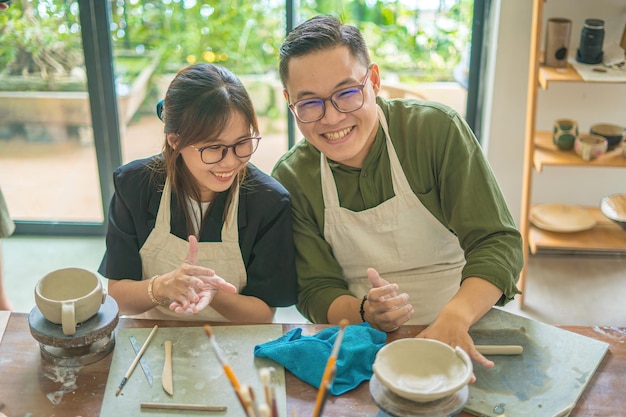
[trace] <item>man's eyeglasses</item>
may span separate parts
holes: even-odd
[[[246,158],[253,154],[257,149],[261,136],[257,136],[255,137],[251,137],[240,141],[232,145],[210,145],[199,148],[192,145],[190,146],[199,152],[202,162],[206,164],[214,164],[223,160],[231,147],[238,158]]]
[[[323,118],[325,114],[325,104],[329,99],[332,104],[339,112],[346,113],[352,112],[358,110],[363,106],[364,100],[363,90],[369,78],[370,67],[360,85],[347,88],[337,91],[329,97],[323,98],[307,98],[288,105],[298,120],[303,123],[311,123],[319,120]]]

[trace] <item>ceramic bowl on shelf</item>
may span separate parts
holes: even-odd
[[[416,402],[427,402],[437,400],[454,394],[468,384],[473,372],[472,363],[467,353],[459,348],[453,348],[446,344],[436,340],[419,338],[408,338],[394,341],[381,348],[377,354],[373,367],[374,373],[382,385],[398,396]]]
[[[601,212],[609,219],[613,221],[619,225],[622,229],[626,231],[626,194],[612,194],[601,199],[600,208]]]
[[[574,144],[574,150],[584,161],[589,161],[607,152],[608,146],[608,141],[603,136],[592,134],[581,134],[576,137]]]
[[[604,137],[607,141],[607,150],[611,150],[618,146],[623,139],[626,132],[626,128],[618,125],[606,123],[599,123],[591,126],[590,129],[590,133],[594,135],[598,135]]]

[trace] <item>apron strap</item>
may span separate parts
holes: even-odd
[[[156,219],[155,224],[155,229],[165,229],[169,234],[171,231],[170,222],[171,214],[170,210],[171,192],[170,185],[168,177],[165,182],[161,197]]]

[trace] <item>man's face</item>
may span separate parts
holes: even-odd
[[[324,99],[343,89],[360,86],[365,79],[363,91],[363,104],[361,108],[348,113],[339,112],[328,99],[324,102],[325,112],[323,117],[315,122],[305,123],[296,118],[299,129],[310,143],[332,160],[348,166],[361,168],[375,138],[378,126],[377,112],[375,99],[380,87],[380,80],[377,66],[373,64],[369,70],[352,55],[347,47],[340,46],[336,48],[313,53],[299,57],[291,58],[288,68],[289,76],[286,85],[285,95],[292,104],[304,99]]]

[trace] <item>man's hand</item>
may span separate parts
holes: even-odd
[[[364,307],[367,321],[386,332],[394,331],[412,317],[414,313],[414,309],[412,305],[408,303],[409,298],[407,293],[397,294],[398,286],[396,283],[391,284],[382,278],[375,269],[369,268],[367,271],[372,288],[368,293],[366,303]]]

